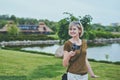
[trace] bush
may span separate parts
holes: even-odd
[[[22,40],[56,40],[54,39],[56,38],[45,35],[41,34],[37,34],[25,35],[19,35],[13,36],[14,35],[9,35],[5,34],[7,35],[1,34],[0,37],[0,41],[9,41]]]
[[[112,35],[110,32],[102,31],[94,31],[96,35],[97,38],[111,38],[111,34]]]
[[[112,34],[111,37],[114,38],[120,38],[120,34]]]
[[[88,34],[90,40],[92,40],[96,38],[96,34],[92,31],[89,31]]]
[[[104,31],[100,31],[93,30],[85,32],[84,33],[84,37],[83,35],[84,38],[92,40],[96,38],[107,38],[105,39],[112,38],[120,38],[120,34],[114,34],[110,32]]]

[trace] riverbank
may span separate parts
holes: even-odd
[[[107,43],[120,42],[120,38],[111,38],[107,39],[103,38],[98,38],[100,39],[89,40],[86,42],[90,43],[101,44],[104,43],[102,44]]]
[[[23,78],[20,80],[61,80],[61,78],[62,74],[66,71],[64,67],[62,65],[62,59],[58,58],[53,57],[55,56],[50,56],[38,54],[32,54],[28,52],[24,52],[8,50],[0,49],[0,62],[1,60],[0,67],[0,80],[6,79],[7,80],[17,80],[21,78]],[[119,65],[103,63],[101,62],[94,62],[90,61],[90,63],[96,75],[101,76],[96,80],[118,80],[120,79],[119,75],[120,75],[119,69]],[[93,80],[90,76],[89,76],[89,80]]]
[[[0,46],[4,47],[7,46],[17,46],[28,45],[26,46],[30,45],[34,45],[47,44],[57,44],[61,41],[57,40],[37,40],[35,41],[26,40],[22,41],[7,41],[9,42],[5,41],[0,42]],[[90,43],[101,44],[107,43],[120,42],[120,38],[111,38],[109,39],[101,38],[99,39],[91,40],[87,40],[88,44]]]
[[[0,42],[0,46],[4,47],[7,46],[18,46],[25,45],[23,46],[28,45],[26,46],[30,45],[34,45],[47,44],[55,44],[59,43],[59,40],[43,40],[45,41],[41,40],[34,41],[26,40],[28,41],[25,40],[23,41],[7,41],[9,42],[5,41]]]

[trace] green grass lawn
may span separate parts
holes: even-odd
[[[44,55],[40,54],[31,54],[31,53],[15,51],[9,50],[0,49],[0,80],[61,80],[61,75],[65,72],[65,68],[62,65],[62,59],[56,58],[53,56]],[[120,65],[111,64],[96,62],[90,62],[91,65],[95,73],[95,74],[100,76],[99,78],[93,79],[89,77],[89,80],[120,80]]]

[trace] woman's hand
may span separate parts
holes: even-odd
[[[73,51],[67,52],[69,51],[64,51],[63,62],[63,66],[66,67],[69,65],[69,61],[71,57],[75,55],[75,52]]]
[[[92,75],[91,78],[98,78],[100,76],[94,75]]]
[[[70,51],[69,54],[70,58],[71,57],[75,55],[75,51]]]

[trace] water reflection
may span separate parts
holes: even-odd
[[[44,47],[46,46],[42,47],[37,47],[39,46],[35,47],[30,47],[22,48],[21,50],[31,51],[44,52],[48,53],[55,54],[56,49],[61,45],[51,45],[53,46],[48,46]]]
[[[88,54],[88,58],[94,59],[97,60],[106,60],[114,62],[116,61],[120,61],[120,45],[116,43],[112,44],[110,44],[106,46],[99,47],[95,47],[89,48],[87,50]],[[106,59],[106,55],[108,55],[108,59]]]
[[[100,46],[88,47],[87,52],[88,58],[98,60],[106,60],[114,62],[119,61],[120,61],[120,44],[118,43],[112,43],[114,44],[109,44],[104,46]],[[50,46],[42,47],[30,47],[22,48],[22,50],[34,51],[43,52],[54,54],[55,54],[56,49],[61,45],[56,45],[58,44]],[[106,56],[107,54],[108,58],[107,60]]]

